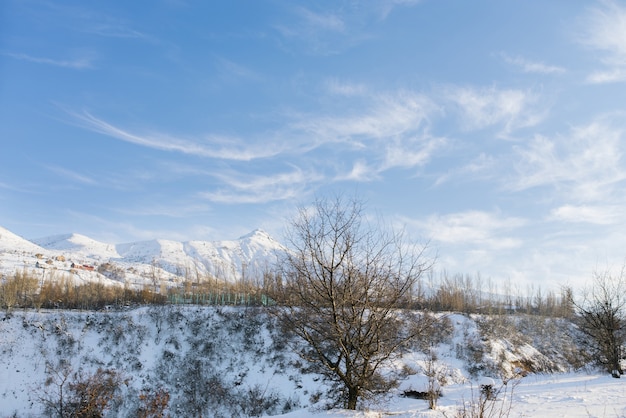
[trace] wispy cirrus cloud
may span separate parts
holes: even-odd
[[[445,183],[453,180],[457,180],[461,178],[465,179],[488,178],[493,177],[497,166],[496,158],[495,157],[484,152],[481,152],[478,156],[463,165],[449,169],[446,173],[439,175],[434,184],[435,186],[439,186]]]
[[[532,61],[520,56],[511,56],[502,52],[501,56],[505,62],[518,68],[527,73],[552,74],[562,74],[566,72],[565,68],[559,66],[549,65],[542,62]]]
[[[236,138],[211,135],[194,140],[180,138],[172,135],[160,133],[136,133],[120,128],[92,115],[88,111],[78,112],[68,112],[81,127],[119,140],[154,149],[171,152],[175,152],[209,158],[215,158],[228,160],[247,161],[275,156],[283,150],[274,143],[266,144],[249,144]]]
[[[149,40],[151,37],[146,34],[134,29],[123,22],[120,22],[110,18],[102,21],[96,21],[84,26],[83,31],[92,34],[104,37],[116,38]]]
[[[602,6],[591,9],[590,13],[585,22],[584,35],[579,38],[579,42],[586,46],[599,52],[602,56],[601,61],[605,68],[592,72],[586,79],[592,83],[598,83],[621,82],[626,81],[626,7],[616,1],[606,0],[601,2]]]
[[[446,89],[445,95],[448,100],[457,106],[460,111],[464,127],[468,130],[478,130],[493,126],[502,126],[500,137],[507,137],[513,130],[536,125],[545,118],[545,111],[538,108],[538,95],[529,91],[514,89],[498,89],[494,87],[486,88],[462,87],[451,86]]]
[[[337,40],[345,38],[346,25],[343,18],[339,14],[332,11],[317,12],[305,7],[296,7],[292,9],[293,21],[277,23],[273,26],[285,42],[292,43],[294,42],[299,45],[304,45],[305,49],[299,48],[299,50],[304,51],[318,55],[330,55],[335,54],[342,48],[341,43]]]
[[[613,205],[573,205],[567,204],[551,210],[550,219],[553,220],[571,223],[586,223],[598,225],[609,225],[613,224],[624,217],[624,211],[621,206]]]
[[[434,152],[446,143],[445,138],[432,136],[429,131],[430,120],[432,116],[441,112],[440,108],[430,99],[423,95],[406,92],[401,92],[394,94],[376,95],[369,97],[369,105],[353,114],[341,116],[330,116],[304,117],[291,125],[291,129],[312,140],[315,148],[328,144],[340,144],[354,156],[354,165],[349,173],[338,174],[339,178],[368,180],[385,171],[394,168],[410,168],[422,165],[429,161]]]
[[[553,138],[537,135],[526,145],[513,147],[520,161],[516,165],[517,179],[509,184],[515,190],[523,190],[536,187],[547,186],[556,188],[575,201],[586,202],[604,199],[612,194],[616,186],[626,178],[626,170],[623,163],[623,130],[612,126],[606,119],[599,119],[587,125],[572,128],[567,136],[558,135]]]
[[[83,54],[77,58],[67,59],[59,59],[44,57],[40,57],[22,53],[2,53],[6,56],[18,60],[58,67],[81,70],[93,68],[93,64],[97,55],[91,53]]]
[[[298,52],[306,52],[318,55],[332,55],[359,44],[376,36],[375,31],[377,25],[384,21],[393,10],[400,7],[407,7],[412,6],[420,2],[419,0],[380,0],[353,2],[349,0],[339,0],[332,3],[332,8],[321,11],[312,3],[307,7],[291,7],[291,19],[287,22],[281,22],[273,25],[285,43],[295,42],[299,47]]]
[[[288,122],[272,131],[264,132],[263,137],[242,139],[218,136],[210,134],[193,138],[182,138],[165,133],[140,133],[135,130],[125,129],[101,119],[86,111],[80,112],[66,111],[79,126],[115,139],[156,150],[228,161],[229,171],[217,174],[204,172],[201,176],[211,176],[219,181],[214,191],[205,193],[204,197],[213,201],[226,202],[252,203],[290,198],[311,188],[323,180],[364,182],[379,179],[386,171],[394,169],[409,170],[426,165],[437,151],[446,146],[447,139],[430,134],[430,118],[441,113],[441,109],[426,96],[404,91],[395,93],[371,94],[354,98],[350,96],[347,100],[357,99],[347,114],[291,114],[286,116]],[[287,160],[295,167],[311,167],[308,171],[298,168],[283,174],[266,174],[267,164],[241,164],[267,158],[274,164],[281,164]],[[167,172],[178,173],[172,167]]]
[[[527,224],[527,220],[518,217],[504,216],[498,212],[491,212],[473,210],[443,215],[435,214],[423,220],[408,220],[407,224],[417,227],[432,239],[443,243],[463,245],[470,244],[491,249],[509,249],[518,247],[523,243],[520,239],[510,235],[512,231],[522,227]]]
[[[65,178],[78,183],[89,185],[94,185],[98,183],[95,179],[91,177],[77,172],[64,167],[54,166],[47,166],[46,168],[51,171]]]
[[[239,172],[220,172],[213,175],[225,185],[214,191],[199,193],[200,197],[213,202],[226,203],[262,203],[274,201],[287,200],[301,197],[303,193],[310,189],[311,185],[323,179],[323,175],[312,171],[305,171],[295,166],[291,171],[265,175],[257,174],[246,174]]]
[[[318,13],[303,7],[296,8],[296,14],[298,14],[306,24],[305,26],[315,29],[320,29],[328,31],[341,32],[345,30],[345,24],[342,18],[338,14],[330,12],[328,13]]]
[[[325,81],[324,86],[327,92],[331,94],[331,95],[346,96],[346,97],[365,96],[368,91],[367,87],[361,83],[356,83],[345,81],[341,81],[336,78],[330,78]]]
[[[115,212],[126,215],[137,216],[163,216],[171,218],[182,218],[190,216],[194,216],[200,214],[205,214],[210,212],[210,206],[205,203],[200,203],[192,201],[180,202],[174,202],[169,205],[161,200],[155,203],[154,202],[143,206],[137,206],[131,207],[127,205],[120,208],[114,209]]]
[[[408,7],[413,6],[421,2],[423,0],[382,0],[373,2],[378,6],[381,12],[381,16],[384,20],[393,10],[399,7]]]
[[[261,81],[264,77],[252,69],[223,57],[215,57],[215,64],[220,74],[222,79],[229,79],[233,78],[254,81]]]
[[[350,114],[337,116],[317,115],[302,115],[299,120],[289,125],[292,129],[305,133],[319,142],[351,142],[356,145],[361,144],[360,139],[368,140],[383,139],[400,135],[421,128],[427,121],[431,114],[437,110],[436,104],[426,96],[407,92],[401,92],[397,94],[385,94],[370,96],[365,104]]]

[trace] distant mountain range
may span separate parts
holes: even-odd
[[[103,243],[79,234],[68,234],[52,236],[29,241],[0,226],[0,273],[10,274],[19,269],[52,269],[74,275],[79,274],[81,280],[112,280],[110,275],[103,275],[97,272],[97,268],[92,272],[82,271],[78,273],[70,267],[72,263],[83,265],[98,266],[106,263],[117,266],[117,270],[126,272],[122,278],[116,277],[113,281],[129,281],[136,284],[146,281],[147,276],[153,277],[157,273],[161,279],[171,282],[186,279],[196,280],[200,277],[211,277],[230,282],[234,282],[243,278],[250,279],[258,278],[274,264],[278,255],[286,249],[264,231],[258,229],[235,240],[225,241],[192,241],[182,242],[158,239],[153,240],[120,244]]]

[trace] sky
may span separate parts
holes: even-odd
[[[184,0],[90,1],[5,0],[0,3],[0,226],[29,239],[74,232],[111,244],[162,238],[181,241],[234,239],[259,227],[279,239],[295,209],[321,197],[352,196],[364,201],[367,211],[406,231],[411,238],[428,244],[440,272],[473,275],[526,288],[585,284],[595,271],[621,267],[626,257],[626,2],[574,0],[478,1],[442,0],[285,1],[273,0],[212,2]]]

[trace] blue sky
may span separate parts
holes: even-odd
[[[278,238],[296,206],[310,203],[315,196],[356,195],[367,203],[368,210],[403,228],[438,254],[437,268],[453,273],[475,274],[525,287],[584,283],[594,270],[622,265],[626,256],[626,166],[623,155],[626,142],[626,2],[561,0],[499,1],[495,0],[243,1],[212,2],[175,0],[125,2],[8,0],[0,4],[0,225],[28,239],[74,231],[104,242],[118,243],[150,239],[205,240],[232,239],[260,227]]]

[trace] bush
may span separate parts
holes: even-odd
[[[99,368],[93,374],[84,376],[81,372],[73,373],[68,363],[60,362],[55,368],[48,364],[47,368],[48,377],[45,383],[46,387],[54,386],[51,391],[45,391],[40,398],[46,415],[61,418],[95,418],[104,416],[106,412],[111,410],[121,398],[119,393],[121,386],[124,382],[121,376],[116,370]]]

